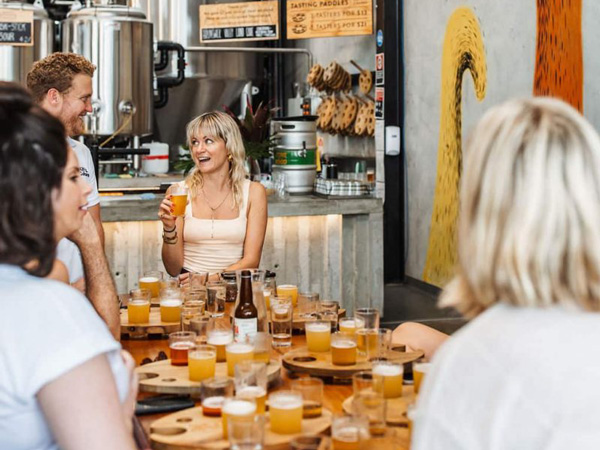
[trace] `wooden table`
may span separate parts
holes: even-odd
[[[146,358],[154,359],[161,350],[169,356],[168,342],[165,338],[160,340],[125,340],[121,341],[123,348],[131,353],[138,365]],[[336,414],[342,413],[342,404],[345,399],[352,395],[352,385],[324,384],[323,406]],[[408,432],[407,428],[393,428],[390,436],[385,438],[371,439],[374,447],[367,446],[364,448],[375,448],[383,450],[409,450]],[[293,346],[287,350],[272,350],[272,357],[279,358],[287,351],[305,345],[305,339],[303,335],[293,336]],[[140,416],[140,422],[149,436],[151,423],[165,414],[155,414]],[[289,388],[290,381],[294,376],[282,368],[282,381],[276,388],[271,391]],[[145,398],[155,394],[140,393],[138,398]]]

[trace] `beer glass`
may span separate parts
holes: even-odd
[[[127,306],[128,318],[129,324],[138,324],[149,323],[150,304],[151,294],[150,290],[146,289],[135,289],[130,291],[130,298]]]
[[[236,398],[226,398],[223,403],[221,411],[223,435],[224,439],[228,439],[228,417],[235,417],[239,420],[244,420],[248,421],[253,420],[256,410],[256,404],[253,400]]]
[[[233,342],[233,331],[229,317],[211,317],[208,322],[207,340],[207,344],[215,346],[217,349],[217,362],[222,362],[226,361],[226,352],[225,348],[229,343]]]
[[[329,321],[331,326],[332,331],[336,331],[338,326],[339,312],[339,302],[331,300],[323,300],[319,302],[319,313],[318,313],[320,320]]]
[[[189,272],[189,289],[202,292],[202,293],[206,293],[206,284],[208,280],[208,276],[209,276],[208,272]]]
[[[331,335],[331,347],[332,363],[335,365],[351,365],[356,364],[357,354],[356,338],[353,334],[338,332]]]
[[[254,347],[254,360],[257,361],[263,362],[268,365],[270,361],[271,341],[272,339],[270,334],[266,332],[259,332],[250,338],[250,340]]]
[[[236,416],[228,416],[228,433],[230,448],[232,450],[262,450],[264,445],[265,423],[265,417],[259,414],[249,420],[244,417],[240,418]]]
[[[352,407],[353,415],[363,415],[368,418],[369,426],[369,431],[372,436],[381,436],[385,434],[386,420],[386,401],[382,396],[375,392],[369,391],[363,391],[353,396]]]
[[[291,390],[294,392],[298,392],[302,395],[303,401],[303,418],[311,418],[320,417],[322,413],[323,393],[323,382],[321,379],[309,377],[294,379],[291,383]]]
[[[189,289],[189,287],[186,289],[182,289],[182,296],[184,304],[190,302],[201,302],[202,308],[202,313],[206,312],[205,311],[205,305],[206,295],[202,291]]]
[[[183,331],[193,331],[191,328],[191,322],[194,320],[198,320],[202,318],[203,314],[203,310],[204,302],[200,301],[184,301],[181,312],[181,322]]]
[[[380,317],[379,310],[375,308],[366,307],[364,308],[359,308],[355,310],[355,316],[362,318],[364,323],[364,328],[376,329],[379,328]]]
[[[234,390],[234,384],[233,380],[227,377],[214,377],[202,381],[201,386],[201,394],[203,414],[207,416],[216,417],[221,416],[221,411],[223,403],[225,399],[233,396]]]
[[[228,376],[233,377],[235,372],[234,373],[234,369],[237,364],[242,361],[249,360],[253,360],[254,356],[253,351],[253,345],[249,343],[245,342],[232,342],[226,346],[226,356]]]
[[[298,392],[294,392],[289,390],[281,390],[273,393],[269,395],[269,414],[271,429],[274,433],[285,434],[292,434],[301,433],[302,429],[303,405],[302,395]]]
[[[308,351],[313,352],[326,352],[330,350],[331,332],[331,327],[329,322],[325,321],[311,321],[305,323],[306,342],[307,342]]]
[[[195,346],[195,340],[196,336],[195,332],[183,331],[169,333],[169,345],[171,360],[171,364],[177,366],[183,366],[188,365],[188,350]]]
[[[188,361],[189,377],[191,381],[202,381],[215,376],[216,360],[216,347],[209,345],[196,345],[188,350]]]
[[[431,367],[431,363],[427,362],[424,358],[422,358],[413,362],[412,367],[414,383],[414,390],[415,394],[419,393],[425,374],[429,371]]]
[[[226,290],[225,283],[221,281],[210,281],[206,283],[207,296],[206,309],[212,316],[223,316],[225,312]]]
[[[402,396],[403,372],[403,365],[401,364],[385,361],[378,361],[373,363],[372,373],[373,375],[373,389],[387,399],[394,398],[398,398]]]
[[[236,271],[229,271],[227,272],[222,272],[220,275],[221,280],[225,283],[226,289],[226,302],[230,303],[235,303],[237,299],[238,288],[236,278]]]
[[[272,343],[273,347],[290,347],[292,343],[292,332],[293,306],[289,297],[272,297],[271,302],[271,315]]]
[[[191,318],[188,326],[182,330],[185,331],[192,331],[196,333],[196,344],[207,344],[208,333],[209,317],[201,315],[202,316],[195,316]]]
[[[277,296],[283,297],[287,296],[291,297],[293,308],[297,307],[298,303],[298,286],[289,284],[287,285],[277,285]]]
[[[351,317],[339,318],[339,331],[342,332],[352,334],[354,335],[358,329],[364,328],[364,322],[362,318],[355,316],[349,316]]]
[[[373,376],[371,371],[362,371],[354,374],[352,378],[353,380],[353,394],[355,396],[364,391],[371,392],[375,392],[373,386]]]
[[[383,360],[387,358],[387,354],[390,346],[392,331],[388,329],[380,328],[373,330],[368,330],[367,335],[367,358],[371,361]]]
[[[161,290],[164,289],[179,289],[180,285],[178,276],[172,277],[168,275],[165,275],[159,284]]]
[[[145,289],[150,290],[152,298],[158,298],[160,290],[160,283],[163,279],[163,273],[159,271],[147,271],[139,280],[139,289]]]
[[[311,292],[298,293],[298,307],[299,315],[303,317],[310,317],[314,315],[318,312],[319,302],[319,293]]]
[[[360,450],[361,442],[370,438],[368,417],[364,416],[335,416],[332,422],[331,429],[332,440],[334,449],[351,450]]]
[[[163,289],[160,293],[160,304],[161,322],[180,322],[181,318],[182,300],[180,291],[173,289]]]
[[[236,364],[234,371],[235,375],[234,380],[235,383],[236,397],[244,399],[253,399],[256,403],[258,414],[264,414],[266,409],[266,400],[268,380],[267,373],[267,365],[262,362],[246,360]]]
[[[187,186],[179,184],[171,184],[171,201],[173,204],[173,210],[172,215],[176,217],[184,216],[186,208],[188,197],[188,190]]]

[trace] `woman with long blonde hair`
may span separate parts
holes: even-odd
[[[174,206],[172,201],[173,187],[169,188],[157,214],[163,223],[163,238],[162,257],[167,272],[173,276],[186,272],[203,272],[216,273],[224,271],[259,267],[267,220],[267,203],[265,190],[260,183],[248,181],[244,167],[245,153],[240,131],[234,120],[226,114],[219,112],[207,112],[193,119],[187,126],[187,139],[195,168],[181,184],[190,189],[184,217],[172,216]]]
[[[462,183],[459,228],[459,265],[456,277],[443,291],[441,305],[455,307],[472,320],[441,345],[425,378],[414,419],[413,449],[600,449],[600,390],[597,383],[600,378],[600,224],[600,139],[590,124],[574,109],[561,101],[549,97],[510,101],[492,109],[479,122],[468,145]]]

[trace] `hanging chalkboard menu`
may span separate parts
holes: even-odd
[[[278,1],[256,1],[252,2],[199,5],[200,39],[200,43],[212,42],[253,41],[279,39],[279,24]]]
[[[34,40],[33,36],[33,11],[27,11],[12,9],[0,9],[0,45],[31,46]]]

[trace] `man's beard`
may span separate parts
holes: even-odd
[[[76,116],[68,121],[65,125],[67,132],[69,136],[77,136],[85,133],[86,128],[81,116]]]

